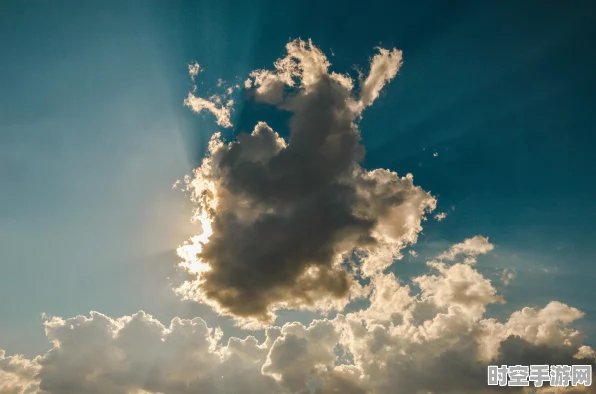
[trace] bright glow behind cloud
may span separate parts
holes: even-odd
[[[330,63],[324,54],[310,42],[295,40],[286,45],[287,55],[275,61],[273,70],[258,70],[251,73],[255,99],[269,103],[292,113],[289,141],[285,141],[264,122],[259,122],[251,134],[241,134],[235,141],[225,144],[216,134],[210,144],[208,154],[203,163],[186,182],[204,222],[209,224],[209,237],[193,240],[200,264],[194,256],[182,266],[210,267],[182,286],[187,296],[209,304],[221,313],[267,323],[274,319],[275,310],[282,308],[341,309],[351,300],[363,296],[355,277],[360,275],[369,276],[382,267],[369,262],[351,274],[336,261],[356,249],[364,258],[376,255],[381,249],[386,251],[385,264],[390,264],[404,246],[416,241],[425,214],[433,210],[436,202],[430,194],[415,186],[411,174],[401,178],[394,172],[379,169],[367,172],[358,164],[365,158],[357,123],[366,107],[372,104],[385,84],[395,77],[401,64],[401,52],[381,49],[371,60],[370,73],[355,93],[351,77],[329,71]],[[181,256],[189,256],[182,249]]]

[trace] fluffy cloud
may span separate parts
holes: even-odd
[[[31,394],[37,392],[37,383],[36,376],[39,370],[38,359],[29,360],[19,355],[7,357],[5,351],[0,348],[0,394]]]
[[[452,307],[461,313],[465,313],[471,317],[480,317],[484,314],[486,305],[497,302],[502,302],[502,298],[496,295],[496,290],[492,285],[490,281],[485,278],[477,271],[473,269],[467,264],[458,264],[450,266],[440,263],[433,263],[430,265],[440,273],[437,275],[425,275],[414,279],[414,282],[420,287],[423,297],[432,299],[433,303],[440,307]]]
[[[287,55],[275,62],[273,70],[256,70],[245,84],[256,99],[293,113],[288,142],[262,121],[248,134],[242,134],[227,144],[217,134],[212,138],[203,164],[184,182],[197,206],[195,216],[204,230],[177,250],[190,279],[178,288],[179,292],[244,322],[266,325],[264,341],[249,335],[224,341],[222,331],[200,319],[174,319],[166,325],[144,312],[114,319],[97,312],[71,318],[46,318],[43,325],[52,349],[33,360],[0,351],[0,394],[230,394],[235,393],[258,394],[472,394],[504,391],[485,384],[487,364],[595,364],[594,350],[583,344],[584,335],[572,326],[584,313],[556,300],[541,307],[526,307],[501,320],[486,315],[488,305],[506,302],[491,281],[474,268],[478,258],[494,249],[488,239],[479,235],[455,244],[426,264],[429,271],[408,281],[393,274],[391,267],[406,246],[416,243],[425,216],[437,205],[433,196],[414,185],[412,175],[400,176],[388,170],[365,170],[359,164],[364,157],[357,122],[401,67],[401,51],[380,49],[371,60],[370,73],[355,83],[350,76],[330,72],[327,57],[311,43],[298,40],[287,44]],[[222,104],[233,89],[205,100],[190,93],[185,103],[195,111],[211,111],[221,126],[230,127],[231,104]],[[326,313],[307,325],[295,321],[278,327],[272,324],[276,308],[313,308]],[[556,392],[577,393],[593,392],[593,388],[573,387]],[[193,81],[201,69],[196,63],[188,68]],[[546,386],[541,392],[557,391]]]
[[[390,264],[404,244],[415,242],[424,214],[434,209],[435,201],[430,194],[415,186],[411,175],[400,177],[394,172],[383,170],[366,171],[358,164],[365,158],[357,123],[365,107],[372,104],[385,84],[395,76],[401,63],[401,52],[381,49],[372,59],[368,77],[363,80],[358,94],[353,92],[353,82],[349,76],[329,72],[330,63],[322,52],[311,43],[297,40],[287,44],[287,55],[274,63],[274,70],[257,70],[251,74],[251,82],[245,86],[254,86],[256,99],[270,103],[293,114],[289,123],[290,135],[287,143],[263,121],[249,134],[241,134],[234,142],[224,143],[216,133],[209,146],[209,152],[202,165],[186,183],[198,206],[197,214],[204,226],[205,236],[182,249],[183,263],[195,277],[180,289],[188,296],[210,304],[221,313],[266,322],[272,321],[276,308],[341,308],[351,299],[361,294],[360,287],[342,263],[343,257],[355,249],[372,258],[381,248],[388,254],[384,260]],[[374,264],[370,263],[364,273],[369,275]],[[184,251],[190,249],[197,253],[190,255]]]
[[[313,321],[307,326],[296,322],[269,327],[262,343],[250,336],[222,341],[222,331],[212,328],[199,318],[190,320],[174,319],[167,326],[143,312],[116,319],[95,312],[69,319],[51,318],[44,321],[47,337],[54,347],[44,355],[32,360],[0,353],[0,376],[4,377],[1,393],[69,394],[102,393],[128,394],[149,393],[201,393],[214,394],[229,393],[314,394],[351,393],[355,394],[468,393],[489,393],[501,391],[486,385],[486,366],[490,364],[524,365],[537,364],[595,364],[594,350],[582,344],[583,335],[570,326],[584,315],[581,311],[558,302],[552,302],[539,309],[527,307],[515,312],[503,321],[485,317],[486,305],[503,301],[489,280],[468,264],[447,265],[430,262],[431,271],[414,279],[420,290],[416,291],[390,273],[378,274],[371,279],[369,304],[358,311]],[[591,389],[579,386],[564,392],[587,393]]]

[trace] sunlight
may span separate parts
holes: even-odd
[[[189,272],[196,275],[200,278],[200,274],[212,270],[209,264],[204,262],[199,256],[202,251],[202,246],[208,242],[210,237],[213,233],[211,225],[211,220],[205,216],[199,216],[195,219],[201,223],[202,229],[202,234],[191,237],[189,241],[177,248],[177,255],[184,260],[179,265],[184,268]]]

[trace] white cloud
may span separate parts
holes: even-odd
[[[28,394],[37,392],[37,381],[35,377],[39,370],[37,359],[29,360],[20,355],[10,356],[6,356],[6,352],[0,348],[0,394]]]
[[[437,213],[434,217],[439,222],[443,220],[447,217],[447,213],[445,212],[439,212],[441,213]]]
[[[377,273],[371,280],[370,305],[359,311],[329,319],[316,320],[307,325],[295,322],[267,329],[265,341],[260,342],[251,336],[222,341],[222,330],[208,327],[200,317],[192,320],[174,319],[167,326],[143,312],[115,319],[96,312],[70,319],[52,318],[45,321],[46,334],[53,348],[33,361],[0,353],[0,374],[5,391],[0,393],[78,394],[107,392],[116,394],[167,393],[183,394],[200,392],[206,394],[257,393],[331,394],[336,393],[410,394],[420,392],[445,393],[487,393],[498,392],[486,386],[486,365],[535,362],[536,357],[548,364],[582,364],[595,362],[593,349],[582,344],[583,334],[570,326],[583,316],[583,312],[559,302],[551,302],[542,308],[522,308],[503,321],[485,317],[486,305],[503,301],[489,280],[468,264],[449,265],[429,262],[432,271],[415,279],[419,292],[402,283],[392,274]],[[575,393],[590,392],[578,386]]]
[[[453,245],[446,251],[437,256],[438,259],[443,260],[455,260],[458,256],[462,255],[466,256],[464,262],[471,264],[476,263],[476,259],[479,255],[488,253],[494,249],[494,247],[489,241],[487,237],[478,235],[464,240],[464,242]]]
[[[232,125],[230,119],[231,113],[231,109],[233,105],[233,101],[229,101],[224,105],[219,104],[220,99],[219,97],[215,97],[209,100],[198,97],[191,93],[190,92],[184,102],[185,105],[195,112],[199,113],[205,110],[213,114],[216,118],[217,124],[223,127],[231,127]]]
[[[195,78],[202,70],[199,64],[195,62],[195,63],[190,64],[188,65],[189,75],[190,76],[192,81],[194,82],[195,80]]]
[[[415,279],[422,292],[422,297],[432,299],[433,303],[439,307],[451,307],[471,317],[479,317],[483,315],[485,311],[485,306],[492,303],[502,302],[502,298],[496,294],[496,290],[489,281],[469,265],[459,263],[451,266],[441,263],[430,263],[431,267],[439,271],[439,275],[425,275]]]
[[[223,104],[222,104],[225,98],[233,93],[233,87],[228,88],[222,95],[212,95],[208,100],[197,96],[193,93],[197,90],[196,84],[184,101],[184,105],[188,107],[193,111],[197,113],[204,111],[212,113],[216,118],[216,123],[222,127],[232,127],[230,119],[231,115],[231,111],[234,104],[234,100],[228,100]],[[193,82],[195,82],[195,78],[202,70],[198,63],[188,64],[189,74]],[[220,78],[217,83],[217,87],[223,87],[224,81]]]
[[[389,50],[382,48],[378,48],[379,53],[372,58],[369,75],[364,81],[360,94],[360,101],[364,107],[369,106],[376,100],[385,84],[395,77],[402,64],[402,51],[395,49]]]
[[[251,76],[254,80],[254,86],[256,87],[255,94],[255,100],[271,104],[278,104],[283,100],[285,85],[280,76],[268,70],[258,70],[251,73]],[[245,87],[248,88],[252,87],[253,83],[251,79],[247,79],[245,83]]]

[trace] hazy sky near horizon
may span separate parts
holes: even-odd
[[[145,311],[167,326],[173,317],[204,319],[209,326],[222,326],[225,337],[247,334],[207,306],[176,296],[169,281],[178,260],[175,249],[201,229],[189,221],[195,205],[185,194],[171,186],[201,164],[210,137],[218,130],[229,141],[242,132],[250,132],[262,119],[287,140],[289,113],[246,99],[245,80],[253,70],[271,69],[274,61],[285,56],[285,45],[295,38],[310,39],[328,57],[332,71],[353,73],[352,65],[360,65],[366,74],[377,46],[403,50],[403,66],[358,123],[366,153],[363,169],[388,169],[402,176],[413,173],[414,183],[437,198],[437,208],[423,224],[416,243],[403,248],[404,258],[390,269],[406,282],[428,271],[426,262],[458,243],[482,234],[495,247],[473,267],[491,281],[508,303],[490,303],[487,314],[503,320],[525,306],[541,309],[553,299],[586,313],[572,325],[588,335],[585,344],[596,346],[596,309],[592,287],[596,280],[596,195],[594,147],[596,140],[596,44],[596,8],[592,2],[355,2],[278,2],[264,1],[100,1],[4,1],[0,6],[0,313],[0,349],[32,358],[51,349],[42,324],[42,313],[66,319],[96,311],[115,318]],[[195,78],[198,96],[207,98],[218,91],[218,78],[235,87],[231,129],[219,126],[210,112],[195,113],[183,103],[192,87],[188,65],[197,62],[203,70]],[[282,312],[279,322],[310,319],[310,312]],[[442,221],[433,217],[438,213],[447,213]]]

